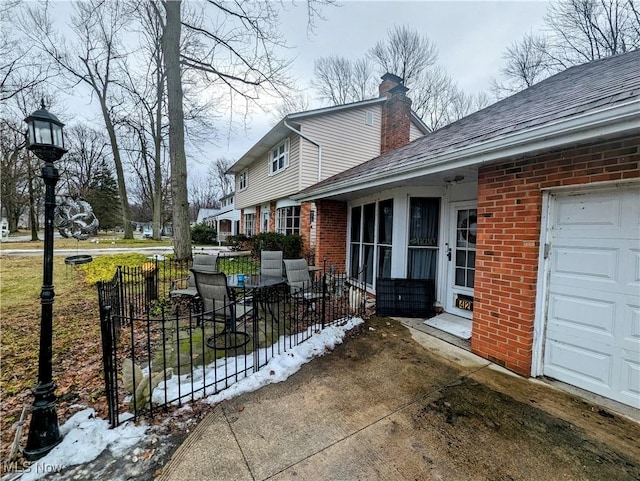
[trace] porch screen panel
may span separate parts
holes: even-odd
[[[377,277],[390,278],[391,276],[391,255],[392,249],[389,247],[380,246],[378,253],[378,270]]]
[[[393,199],[382,201],[378,203],[378,240],[377,277],[387,278],[391,277],[392,248],[393,220]]]
[[[408,279],[426,279],[435,280],[437,264],[440,202],[440,198],[410,198],[409,224]]]
[[[374,203],[363,205],[363,216],[362,223],[363,227],[362,238],[363,239],[362,246],[363,251],[362,266],[364,269],[364,279],[367,285],[373,285],[374,257],[374,253],[376,217],[376,204]]]

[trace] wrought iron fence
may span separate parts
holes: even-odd
[[[318,279],[313,286],[304,286],[316,292],[315,296],[296,295],[285,282],[261,288],[237,288],[233,290],[234,298],[225,299],[206,311],[199,297],[177,297],[169,295],[172,287],[189,273],[190,263],[156,259],[137,268],[119,267],[111,281],[98,283],[105,383],[111,426],[115,427],[125,418],[147,415],[217,393],[264,366],[273,357],[305,341],[317,331],[355,316],[363,317],[365,308],[366,292],[358,285],[350,282],[346,274],[324,269],[316,274]],[[259,272],[259,264],[248,255],[236,255],[219,257],[218,270],[230,274]],[[240,305],[247,314],[234,320],[231,327],[225,314]]]

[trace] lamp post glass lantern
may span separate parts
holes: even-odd
[[[27,148],[45,162],[41,171],[45,186],[45,211],[43,269],[43,283],[41,293],[41,312],[38,378],[38,383],[34,391],[34,399],[27,443],[24,453],[28,459],[35,460],[44,456],[62,440],[59,429],[56,409],[55,386],[52,374],[52,330],[54,293],[53,278],[53,228],[55,205],[55,187],[59,179],[58,169],[52,164],[61,158],[67,151],[64,147],[63,123],[45,109],[44,101],[42,101],[41,108],[24,119],[28,126],[28,135]]]

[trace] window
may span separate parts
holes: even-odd
[[[245,214],[244,219],[244,227],[245,235],[250,236],[256,235],[255,234],[255,223],[256,217],[255,213],[250,213],[252,214]]]
[[[365,121],[366,125],[371,126],[373,126],[374,121],[374,117],[373,112],[368,111],[366,112]]]
[[[275,174],[284,169],[288,166],[289,144],[289,139],[288,138],[271,151],[270,155],[269,174],[271,175]]]
[[[408,267],[407,278],[412,279],[428,279],[435,280],[436,272],[436,263],[438,251],[439,222],[440,200],[436,198],[410,198],[409,226]]]
[[[287,235],[292,234],[300,234],[300,206],[291,206],[289,207],[279,208],[276,212],[276,232],[278,233]]]
[[[455,262],[455,285],[461,287],[474,288],[476,248],[477,220],[477,209],[462,209],[457,211]]]
[[[363,280],[369,285],[373,286],[375,277],[391,277],[391,271],[393,213],[393,199],[388,199],[381,202],[352,207],[351,214],[350,249],[349,253],[350,267],[349,276]],[[364,272],[360,271],[364,266]]]
[[[244,190],[247,188],[248,180],[248,172],[247,170],[243,170],[238,176],[238,189],[239,191]]]

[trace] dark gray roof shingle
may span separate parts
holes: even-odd
[[[426,135],[405,146],[381,155],[366,162],[322,181],[304,190],[301,194],[310,194],[319,189],[325,189],[336,183],[342,184],[351,180],[359,182],[381,178],[400,169],[407,170],[428,162],[430,158],[468,145],[477,144],[545,124],[570,118],[580,114],[601,109],[607,106],[640,98],[640,49],[630,52],[570,68],[514,95],[489,106],[458,121]]]

